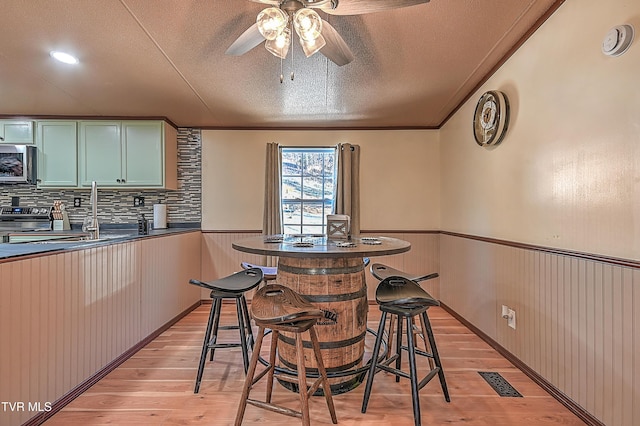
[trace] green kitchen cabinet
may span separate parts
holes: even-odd
[[[38,165],[37,174],[37,185],[42,188],[49,187],[78,187],[77,160],[77,121],[65,121],[53,120],[51,121],[38,121],[36,131],[36,145],[38,149],[37,160]]]
[[[34,125],[33,121],[21,120],[0,120],[0,143],[7,144],[34,144]]]
[[[121,121],[81,121],[79,127],[80,131],[79,140],[79,172],[80,186],[90,186],[93,180],[100,186],[116,186],[121,185],[122,175],[121,165],[122,159],[121,126]]]
[[[80,121],[79,164],[80,186],[90,186],[93,180],[101,187],[132,188],[154,188],[177,189],[177,132],[173,127],[162,121]]]

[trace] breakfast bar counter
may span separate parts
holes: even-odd
[[[188,232],[200,232],[200,227],[179,227],[153,230],[145,235],[139,235],[136,228],[127,227],[129,228],[108,228],[101,230],[101,238],[97,240],[56,241],[50,240],[44,242],[6,243],[0,243],[0,262],[11,260],[15,260],[23,256],[56,253],[72,250],[80,250],[100,246],[141,239],[158,237]],[[54,234],[54,231],[34,231],[43,235],[48,234]],[[82,236],[82,232],[78,231],[77,234]],[[67,231],[67,235],[74,233]]]

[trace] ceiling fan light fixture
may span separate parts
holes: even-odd
[[[326,45],[326,41],[322,35],[318,35],[318,37],[314,40],[307,41],[300,37],[299,40],[303,50],[307,58],[311,56],[316,53]]]
[[[302,8],[295,12],[293,18],[293,22],[296,32],[300,38],[309,41],[315,40],[321,36],[322,26],[322,20],[317,12],[308,8]]]
[[[265,48],[271,53],[275,56],[282,59],[286,58],[291,42],[291,33],[289,29],[285,28],[275,39],[271,40],[267,40],[265,43]]]
[[[274,40],[287,27],[288,17],[286,13],[277,7],[272,7],[262,10],[258,15],[256,21],[258,25],[258,30],[265,39],[270,40]]]

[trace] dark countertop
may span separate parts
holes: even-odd
[[[61,242],[52,242],[44,243],[40,242],[22,243],[0,243],[0,262],[17,260],[21,257],[36,254],[53,253],[72,250],[78,250],[148,238],[153,238],[181,233],[192,232],[200,232],[200,227],[177,227],[153,230],[146,235],[139,235],[137,229],[129,227],[122,228],[100,227],[100,240],[88,240]],[[38,231],[42,233],[55,233],[55,231]],[[79,235],[83,232],[77,231]]]

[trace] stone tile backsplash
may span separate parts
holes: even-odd
[[[167,221],[169,226],[186,223],[199,225],[201,221],[201,134],[200,129],[178,128],[178,190],[101,190],[98,186],[98,206],[99,220],[101,224],[135,224],[139,215],[144,214],[147,219],[153,219],[153,204],[162,203],[167,204]],[[0,185],[0,206],[11,206],[11,196],[20,196],[20,206],[52,206],[54,200],[61,200],[65,203],[72,225],[80,225],[84,217],[90,214],[90,189],[71,189],[61,190],[39,189],[34,185],[19,184],[15,185]],[[134,196],[144,196],[144,207],[134,207]],[[82,199],[81,207],[73,207],[73,200],[78,197]]]

